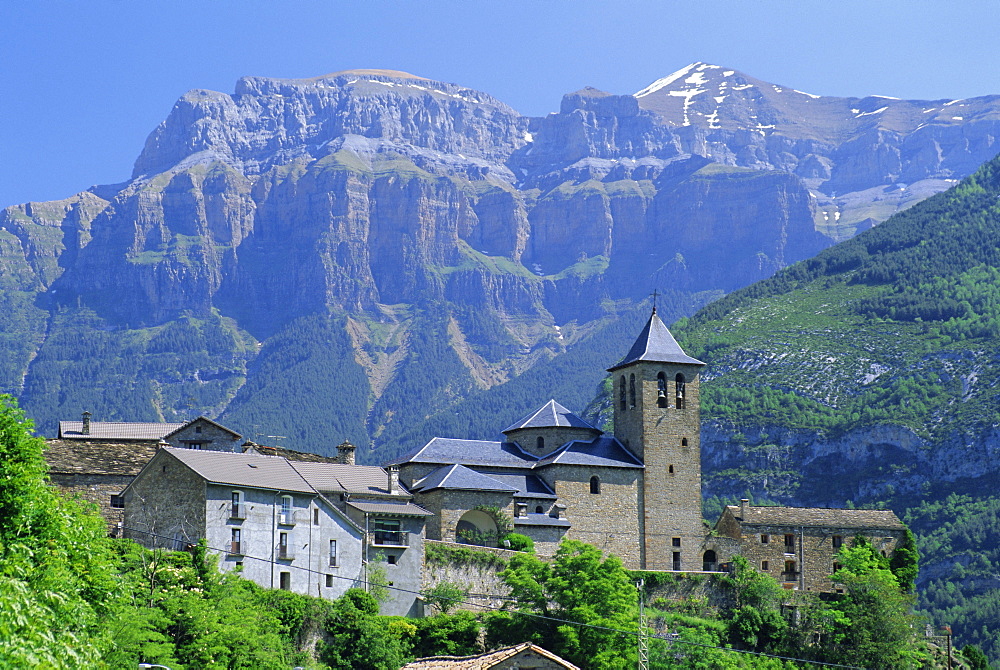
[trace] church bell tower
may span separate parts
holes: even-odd
[[[639,487],[640,558],[644,568],[655,570],[701,570],[700,549],[705,536],[702,520],[699,389],[699,375],[704,363],[687,355],[658,316],[654,308],[650,318],[630,350],[621,362],[610,368],[614,392],[614,436],[645,464]]]

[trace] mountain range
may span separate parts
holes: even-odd
[[[203,413],[238,428],[251,438],[326,453],[347,437],[371,460],[389,458],[436,432],[485,438],[551,395],[580,410],[595,396],[605,366],[619,355],[650,291],[658,290],[660,311],[670,321],[842,240],[955,183],[995,153],[1000,120],[1000,97],[930,101],[824,97],[766,83],[724,67],[695,63],[629,96],[588,89],[565,95],[558,113],[528,118],[485,93],[396,71],[358,70],[299,80],[243,77],[232,94],[193,89],[179,99],[165,121],[151,133],[127,183],[97,186],[61,201],[15,205],[0,212],[0,335],[6,343],[0,365],[0,388],[16,394],[44,433],[53,434],[57,420],[88,410],[99,420],[176,420]]]

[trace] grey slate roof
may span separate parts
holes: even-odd
[[[312,487],[284,458],[226,452],[217,452],[168,447],[162,447],[162,450],[186,465],[208,482],[242,487],[259,488],[280,491],[308,493],[317,493]]]
[[[746,518],[742,518],[740,506],[727,506],[728,511],[745,525],[791,526],[818,527],[835,527],[844,528],[901,530],[905,527],[891,510],[873,510],[783,507],[769,506],[748,506]]]
[[[185,423],[171,423],[103,422],[91,421],[89,434],[84,435],[82,431],[83,421],[59,421],[59,438],[77,440],[106,440],[110,441],[125,440],[135,440],[156,441],[186,425]]]
[[[385,495],[389,494],[388,485],[388,474],[379,466],[350,465],[330,463],[297,461],[291,463],[291,467],[295,470],[314,488],[319,491],[338,493],[361,493]],[[406,494],[401,484],[402,493]]]
[[[538,462],[537,467],[554,464],[569,465],[591,465],[609,467],[644,468],[643,463],[623,446],[616,438],[608,435],[603,435],[590,442],[578,441],[574,440]]]
[[[504,433],[525,428],[563,427],[584,428],[600,432],[597,428],[574,414],[553,399],[551,399],[543,406],[502,431]]]
[[[542,479],[535,475],[530,474],[518,473],[511,474],[505,473],[490,473],[490,477],[503,483],[516,488],[515,498],[550,499],[556,499],[557,497],[554,492]]]
[[[46,440],[44,456],[51,474],[79,474],[94,475],[135,476],[155,454],[157,449],[156,445],[150,442],[133,442],[127,443],[105,442],[91,442],[79,440],[61,440]]]
[[[435,437],[425,445],[388,463],[391,464],[422,463],[446,465],[456,463],[468,466],[482,466],[514,468],[528,468],[539,459],[521,450],[515,443],[475,440],[467,440]]]
[[[612,371],[629,364],[639,361],[645,361],[705,365],[703,362],[689,356],[685,353],[654,310],[649,319],[630,350],[622,360],[607,370]]]
[[[406,516],[434,516],[432,513],[417,505],[412,503],[380,502],[358,501],[351,501],[347,503],[348,506],[370,514],[376,514]]]
[[[414,491],[429,491],[435,489],[462,490],[495,491],[513,493],[517,492],[517,488],[489,476],[480,473],[458,464],[444,466],[433,471],[412,486]]]
[[[515,517],[513,520],[513,525],[518,526],[539,526],[562,527],[571,527],[571,522],[567,519],[562,518],[558,519],[545,514],[540,514],[530,513],[525,517]]]

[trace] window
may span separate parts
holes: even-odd
[[[625,411],[626,407],[626,379],[623,374],[620,379],[620,409]]]
[[[279,588],[283,590],[290,590],[291,588],[290,572],[282,571],[279,575]]]
[[[199,442],[191,442],[187,445],[190,449],[199,450],[202,448],[203,443]]]
[[[784,534],[784,541],[785,551],[788,553],[795,551],[795,538],[793,534]]]
[[[683,447],[687,447],[688,445],[688,438],[684,437],[686,438],[682,438],[681,442],[681,446]]]
[[[239,519],[245,518],[245,507],[243,504],[243,495],[241,491],[232,491],[231,498],[230,518]]]
[[[389,554],[387,557],[387,563],[390,565],[396,565],[397,561],[397,556],[393,554]]]
[[[832,545],[834,549],[838,549],[842,546],[843,542],[843,537],[835,534],[832,538]]]
[[[769,561],[765,560],[764,559],[761,563],[761,570],[764,571],[769,571]]]
[[[665,374],[661,372],[657,374],[657,406],[661,408],[667,408],[669,404],[667,396],[667,384]]]
[[[630,408],[634,408],[636,405],[636,392],[635,375],[634,373],[630,375],[629,382],[629,404]]]
[[[118,509],[123,509],[125,506],[123,497],[120,495],[116,495],[112,494],[110,500],[110,504],[111,508]]]
[[[329,588],[333,586],[334,576],[330,574],[326,574],[326,587]]]
[[[795,561],[785,561],[784,566],[784,572],[786,576],[791,577],[795,577],[797,574]]]
[[[761,534],[760,538],[761,544],[769,544],[769,535],[767,534]]]
[[[590,494],[601,494],[601,487],[599,477],[595,475],[590,478]]]
[[[543,451],[544,449],[544,437],[540,436],[538,436],[536,442],[536,447],[539,452]]]
[[[707,550],[703,555],[703,571],[708,572],[715,571],[717,566],[717,556],[715,550]]]
[[[281,532],[279,535],[279,559],[289,559],[292,557],[291,553],[291,549],[289,546],[288,532]]]
[[[543,512],[543,508],[541,505],[537,505],[539,506],[536,506],[535,511],[536,514],[542,514]]]
[[[674,474],[674,467],[672,464],[668,466],[668,471],[670,474]]]
[[[238,570],[242,570],[243,566],[243,561],[236,561],[235,564],[236,569]]]
[[[318,507],[313,509],[313,525],[319,526],[320,522],[320,511]]]
[[[677,409],[684,409],[685,405],[685,389],[686,383],[684,375],[682,373],[678,373],[675,378],[675,405]]]
[[[242,554],[241,532],[241,528],[231,528],[231,538],[230,553],[235,555]]]
[[[199,434],[202,433],[202,425],[201,427],[200,425],[195,427],[195,432]]]
[[[676,571],[680,571],[682,569],[681,564],[681,552],[677,551],[672,552],[672,570]]]
[[[338,567],[337,544],[337,540],[331,539],[329,542],[329,567]]]
[[[672,546],[675,547],[679,548],[681,545],[681,538],[679,537],[673,537],[672,540]]]
[[[834,561],[836,562],[833,562],[833,567],[832,572],[835,573],[841,569],[842,565],[838,562]]]
[[[374,545],[389,545],[400,546],[405,545],[405,539],[404,534],[401,530],[401,525],[398,519],[393,520],[389,519],[377,519],[372,521],[373,541]]]
[[[285,525],[290,525],[294,524],[294,517],[293,498],[289,495],[284,495],[281,499],[281,506],[280,510],[279,523]]]

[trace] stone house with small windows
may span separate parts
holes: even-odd
[[[326,462],[293,461],[281,456],[263,455],[253,448],[242,454],[162,446],[121,494],[124,507],[124,534],[148,546],[178,550],[204,539],[224,571],[239,569],[243,576],[265,587],[285,589],[326,598],[337,598],[350,587],[365,585],[372,563],[379,563],[392,587],[391,600],[383,605],[383,614],[414,615],[420,612],[416,594],[420,590],[423,550],[424,520],[431,514],[413,503],[411,495],[398,484],[398,475],[378,467]]]
[[[841,567],[835,558],[841,547],[857,536],[863,536],[884,556],[889,557],[905,538],[906,528],[891,510],[801,508],[774,506],[752,506],[745,498],[739,506],[726,506],[715,527],[715,538],[710,538],[706,545],[706,562],[720,556],[744,555],[752,566],[773,577],[789,589],[819,592],[839,591],[838,586],[831,581],[830,575]]]

